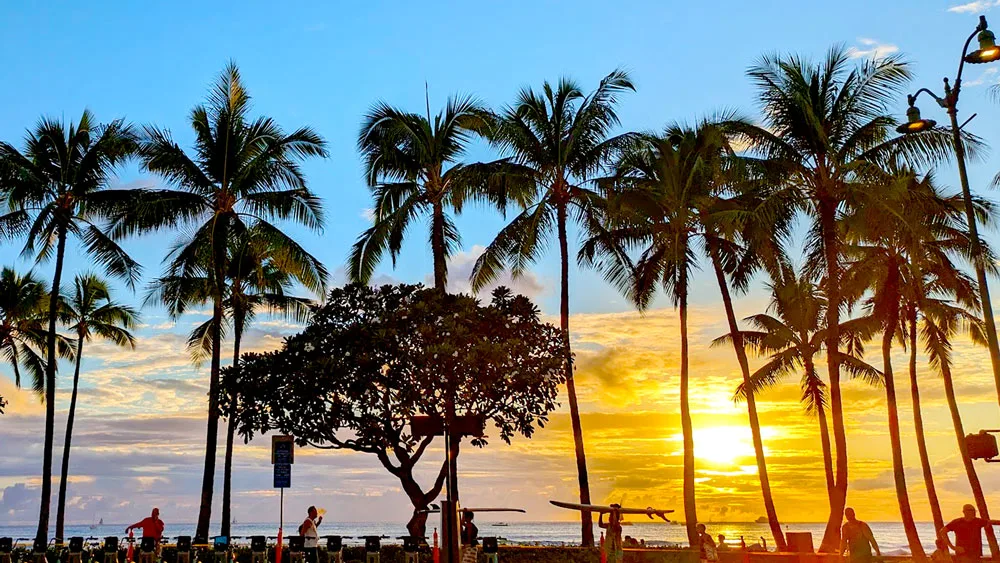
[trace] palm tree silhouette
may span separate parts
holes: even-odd
[[[523,274],[542,254],[546,240],[555,228],[559,247],[560,263],[560,324],[567,342],[567,393],[574,439],[581,504],[590,504],[590,490],[583,436],[569,344],[569,255],[567,230],[570,212],[583,222],[601,196],[586,185],[613,156],[632,140],[631,134],[610,136],[619,121],[615,108],[619,94],[635,90],[629,76],[624,70],[616,70],[602,79],[596,90],[588,95],[573,81],[563,78],[555,85],[545,82],[540,93],[528,88],[522,89],[513,105],[505,108],[490,131],[491,142],[510,156],[509,165],[503,174],[509,195],[507,199],[526,201],[525,209],[502,229],[476,262],[472,276],[472,288],[477,291],[495,281],[503,269],[509,266],[515,278]],[[581,511],[582,545],[591,547],[594,543],[591,513]]]
[[[46,415],[39,519],[36,537],[47,542],[50,514],[55,407],[58,299],[68,239],[72,234],[82,243],[85,252],[108,274],[123,279],[131,288],[139,278],[141,268],[102,228],[102,221],[133,204],[138,190],[108,188],[116,181],[115,170],[135,153],[136,137],[132,127],[119,120],[103,125],[98,124],[89,111],[84,111],[77,123],[67,126],[59,120],[44,118],[28,133],[23,153],[8,143],[0,143],[0,189],[4,193],[9,212],[0,217],[0,235],[27,239],[22,254],[34,256],[39,263],[54,257],[54,270],[48,310],[48,335],[46,339],[45,386]]]
[[[63,323],[67,324],[76,337],[75,362],[72,393],[67,418],[58,497],[55,538],[64,538],[65,508],[72,437],[78,396],[78,390],[84,342],[95,335],[122,347],[135,348],[135,340],[130,330],[136,327],[139,317],[138,312],[129,306],[113,301],[108,284],[95,274],[80,274],[75,277],[72,294],[61,296],[60,316]]]
[[[291,221],[320,232],[324,221],[321,200],[309,189],[298,162],[310,157],[326,157],[325,141],[307,126],[287,134],[269,117],[250,118],[250,98],[234,62],[223,70],[205,104],[195,107],[191,114],[191,126],[195,133],[194,155],[190,156],[174,142],[169,132],[147,125],[139,154],[146,169],[162,177],[177,189],[147,190],[137,204],[138,211],[120,214],[114,221],[114,232],[119,235],[138,234],[159,229],[186,226],[191,228],[168,254],[165,278],[208,276],[213,311],[208,337],[211,348],[210,384],[205,459],[201,499],[196,535],[207,538],[213,497],[218,419],[218,394],[228,259],[227,250],[232,241],[251,228],[288,256],[301,260],[309,254],[273,222],[280,220]]]
[[[798,203],[812,221],[807,242],[811,264],[824,271],[822,289],[829,305],[826,309],[827,367],[836,463],[831,510],[821,545],[821,552],[838,549],[848,483],[848,458],[840,380],[840,315],[844,301],[840,294],[842,270],[838,221],[840,214],[848,210],[859,195],[876,190],[883,176],[877,172],[880,166],[903,159],[915,166],[945,159],[953,149],[947,132],[933,129],[920,134],[893,137],[894,120],[891,111],[911,76],[910,67],[896,54],[855,64],[843,45],[832,48],[818,65],[797,56],[768,55],[760,59],[747,73],[757,88],[757,97],[765,118],[762,126],[738,126],[754,153],[767,158],[785,170],[786,184],[798,193]]]

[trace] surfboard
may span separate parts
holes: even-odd
[[[609,506],[588,504],[570,503],[560,501],[550,500],[551,504],[558,507],[573,510],[603,513],[609,513],[616,510],[619,514],[637,514],[646,515],[650,517],[658,516],[666,520],[666,514],[673,513],[673,509],[656,509],[649,507],[644,509],[640,508],[633,508],[614,506]]]
[[[526,513],[525,509],[511,508],[488,507],[486,508],[460,508],[460,512],[470,512],[474,513],[487,512],[507,512]]]

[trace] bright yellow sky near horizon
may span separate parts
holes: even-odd
[[[677,312],[667,308],[640,313],[574,314],[571,325],[578,366],[577,376],[593,500],[681,510],[682,455],[678,403],[679,346]],[[85,392],[74,456],[76,499],[82,514],[115,496],[108,486],[130,486],[124,508],[150,502],[169,503],[175,512],[196,507],[203,427],[203,376],[188,364],[181,338],[166,332],[143,340],[134,355],[97,342],[91,352],[103,365],[87,376],[104,393]],[[711,340],[725,332],[725,321],[714,306],[693,306],[690,315],[691,353],[691,400],[696,442],[698,514],[702,521],[749,521],[763,513],[745,405],[732,403],[731,395],[741,377],[731,347],[709,347]],[[484,450],[465,447],[460,460],[462,494],[465,505],[514,505],[528,508],[531,520],[574,518],[547,505],[549,499],[573,500],[577,497],[573,446],[565,400],[548,425],[529,440],[516,438],[510,447],[496,441]],[[768,465],[779,517],[785,521],[823,521],[827,516],[827,505],[816,419],[806,415],[799,402],[798,378],[793,376],[758,401]],[[868,521],[899,520],[891,476],[884,392],[850,380],[843,386],[850,459],[850,504]],[[392,510],[396,518],[408,505],[398,486],[370,455],[301,449],[295,484],[289,498],[292,503],[327,497],[326,506],[353,506],[357,521],[368,519],[370,510]],[[928,443],[938,490],[946,516],[953,515],[970,498],[940,382],[921,355],[919,373]],[[967,432],[999,426],[996,392],[989,373],[987,352],[963,341],[955,344],[955,376]],[[236,517],[247,520],[272,497],[265,439],[237,447]],[[904,351],[895,353],[905,463],[912,507],[918,520],[930,519],[913,433]],[[40,440],[41,407],[25,393],[13,393],[5,379],[0,390],[13,403],[0,424],[15,444],[28,432]],[[24,474],[0,478],[0,487],[37,485],[36,446],[23,450]],[[991,500],[1000,483],[1000,467],[977,462],[979,474]],[[264,327],[250,341],[256,349],[273,348],[280,339]],[[116,459],[121,470],[110,477],[87,460]],[[436,467],[440,448],[432,448],[421,470],[425,483]],[[740,316],[762,309],[764,303],[740,302]],[[173,439],[156,428],[190,428],[189,432]],[[163,373],[193,373],[190,380],[167,381]],[[20,519],[14,513],[5,515],[10,523]]]

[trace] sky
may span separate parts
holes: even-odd
[[[207,5],[191,2],[10,3],[0,8],[0,139],[17,145],[41,115],[75,119],[88,107],[102,122],[117,118],[169,128],[183,147],[191,146],[187,117],[229,59],[238,63],[258,114],[270,116],[288,130],[309,124],[327,139],[331,156],[303,164],[310,186],[323,200],[329,218],[323,233],[288,229],[332,271],[332,285],[344,283],[343,265],[351,244],[369,224],[371,202],[354,142],[366,109],[379,99],[408,110],[423,111],[426,83],[433,112],[452,94],[473,94],[496,109],[512,101],[519,89],[568,75],[588,89],[617,66],[629,70],[638,89],[621,99],[622,130],[653,130],[732,109],[756,119],[760,116],[745,70],[764,53],[793,53],[817,59],[834,44],[844,44],[857,59],[903,52],[914,67],[915,85],[940,89],[942,76],[954,74],[961,46],[982,13],[1000,19],[1000,2],[928,0],[902,2],[841,1],[836,6],[797,2],[576,1],[572,2],[398,2]],[[76,523],[133,521],[157,504],[169,522],[195,521],[204,451],[207,367],[191,365],[184,336],[209,313],[198,310],[175,321],[155,307],[146,307],[134,352],[96,341],[86,346],[73,451],[67,519]],[[594,272],[572,267],[571,325],[586,445],[594,500],[681,509],[681,449],[677,395],[679,344],[677,314],[664,298],[641,316]],[[745,521],[763,514],[744,407],[730,400],[740,375],[731,349],[710,347],[711,340],[727,331],[715,281],[701,269],[691,297],[691,374],[696,445],[698,509],[703,519]],[[463,451],[460,466],[463,504],[523,506],[532,520],[574,518],[547,505],[549,499],[573,500],[578,494],[566,400],[535,438]],[[295,515],[310,504],[325,505],[333,517],[348,521],[405,520],[410,510],[398,484],[368,454],[300,449],[285,507]],[[825,521],[826,504],[817,426],[801,409],[795,377],[760,401],[764,438],[779,517],[789,521]],[[30,523],[37,515],[44,407],[28,392],[14,390],[9,367],[0,365],[0,393],[12,402],[0,423],[0,524]],[[845,385],[851,483],[849,502],[868,520],[898,520],[891,476],[883,394],[851,381]],[[954,515],[969,498],[940,383],[921,356],[920,380],[931,457],[945,513]],[[959,341],[954,372],[967,431],[998,426],[1000,413],[985,351]],[[233,511],[240,521],[253,521],[276,507],[266,439],[236,449]],[[1000,66],[969,66],[959,116],[978,115],[967,128],[996,147],[1000,141],[1000,108],[987,89],[1000,80]],[[451,291],[463,291],[474,260],[505,222],[489,210],[470,209],[457,219],[463,249],[450,260]],[[377,271],[379,281],[426,282],[432,269],[425,224],[412,231],[395,268],[388,261]],[[558,257],[551,251],[521,280],[506,282],[537,301],[550,321],[558,311]],[[913,510],[920,520],[930,518],[920,478],[909,397],[900,395],[905,460]],[[145,281],[155,276],[176,233],[126,240],[125,247],[143,264]],[[243,349],[272,350],[299,327],[263,317],[250,330]],[[994,150],[969,166],[974,191],[985,196],[1000,159]],[[19,242],[0,245],[0,262],[50,278],[53,267],[21,258]],[[740,317],[764,311],[767,298],[760,280],[736,305]],[[62,366],[57,417],[58,452],[69,392],[69,366]],[[121,171],[119,183],[154,187],[160,182],[132,166]],[[1000,491],[1000,468],[979,465],[985,491]],[[935,172],[940,184],[957,190],[957,172],[947,164]],[[76,247],[66,261],[70,274],[92,268]],[[427,484],[443,453],[430,449],[421,476]],[[135,293],[116,283],[118,299],[139,306],[145,283]],[[494,153],[476,144],[467,155],[470,161],[492,158]],[[947,117],[924,98],[924,116],[942,121]],[[221,470],[214,514],[220,514]]]

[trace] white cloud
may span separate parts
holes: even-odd
[[[973,13],[986,11],[996,6],[1000,5],[1000,0],[974,0],[974,1],[954,6],[948,8],[947,11],[955,13]]]
[[[989,83],[991,84],[999,82],[997,77],[998,69],[994,67],[991,67],[984,70],[976,79],[963,83],[963,86],[969,87],[970,86],[976,86]]]
[[[870,38],[859,37],[858,40],[859,45],[850,47],[847,52],[850,57],[855,58],[871,58],[880,59],[899,51],[899,47],[893,44],[884,44]]]
[[[375,210],[372,208],[365,208],[360,212],[360,217],[370,223],[374,223],[375,219]]]
[[[456,253],[448,259],[448,291],[455,293],[472,293],[470,278],[473,269],[478,258],[485,251],[485,247],[476,244],[469,251]],[[495,288],[502,286],[510,288],[514,293],[523,295],[533,300],[544,293],[547,289],[542,280],[532,272],[527,272],[516,280],[512,278],[509,272],[506,271],[500,275],[496,281],[478,292],[479,297],[488,297]],[[433,276],[429,273],[425,279],[425,284],[429,286],[433,285]]]

